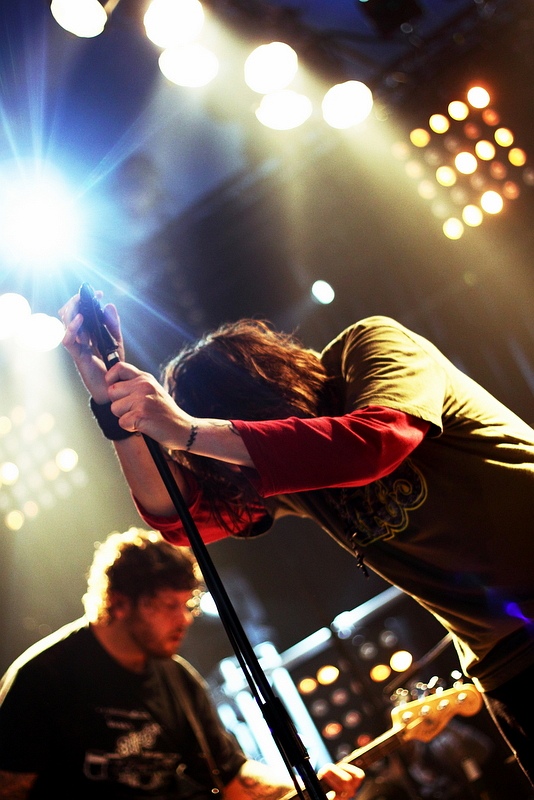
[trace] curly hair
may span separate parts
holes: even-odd
[[[196,561],[188,548],[172,546],[157,532],[132,527],[124,533],[114,532],[98,545],[88,572],[87,589],[82,599],[86,617],[92,622],[109,620],[109,613],[111,594],[117,592],[129,598],[136,605],[141,597],[152,597],[161,589],[200,592],[201,575]]]
[[[191,415],[203,418],[262,420],[314,416],[319,414],[329,379],[317,353],[304,347],[294,335],[275,331],[265,320],[244,319],[234,323],[226,323],[194,344],[186,346],[162,368],[162,382],[177,404]],[[202,483],[203,493],[214,516],[222,526],[232,533],[250,522],[248,507],[259,499],[249,482],[222,462],[181,451],[170,452],[172,458],[190,469]],[[226,512],[229,524],[223,518],[221,511]]]

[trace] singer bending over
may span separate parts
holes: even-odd
[[[76,295],[59,312],[66,326],[65,343],[92,398],[92,408],[105,436],[112,441],[141,516],[173,544],[187,544],[181,524],[140,432],[159,442],[168,454],[175,478],[206,543],[228,536],[249,539],[267,531],[279,516],[290,514],[311,518],[352,555],[364,573],[369,568],[417,600],[452,634],[463,672],[483,691],[487,708],[527,776],[534,786],[534,719],[525,702],[534,684],[534,429],[459,369],[429,341],[390,318],[379,316],[363,319],[343,331],[319,353],[304,347],[295,337],[278,332],[265,323],[248,319],[224,326],[181,350],[163,369],[162,382],[125,361],[118,314],[111,303],[104,307],[106,323],[117,342],[121,361],[107,371],[84,332]]]

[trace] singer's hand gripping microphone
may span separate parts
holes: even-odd
[[[118,353],[118,344],[111,335],[105,324],[103,311],[92,287],[87,283],[83,283],[79,291],[80,297],[79,310],[84,319],[83,326],[103,359],[107,369],[109,369],[120,360]]]

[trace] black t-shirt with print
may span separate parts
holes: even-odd
[[[223,785],[235,776],[246,759],[233,736],[224,729],[206,690],[205,683],[192,667],[181,658],[153,660],[143,675],[137,675],[123,668],[103,650],[83,619],[68,625],[30,648],[9,668],[0,685],[0,771],[37,773],[39,777],[30,797],[111,798],[130,800],[136,798],[200,800],[209,796],[214,783],[209,769],[180,702],[185,692],[208,742]]]

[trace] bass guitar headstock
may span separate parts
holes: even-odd
[[[407,741],[413,739],[428,742],[441,732],[455,715],[472,716],[482,709],[483,702],[481,694],[473,684],[465,683],[460,683],[449,689],[439,689],[433,694],[425,695],[419,699],[399,705],[391,711],[393,727],[401,731],[403,739]]]

